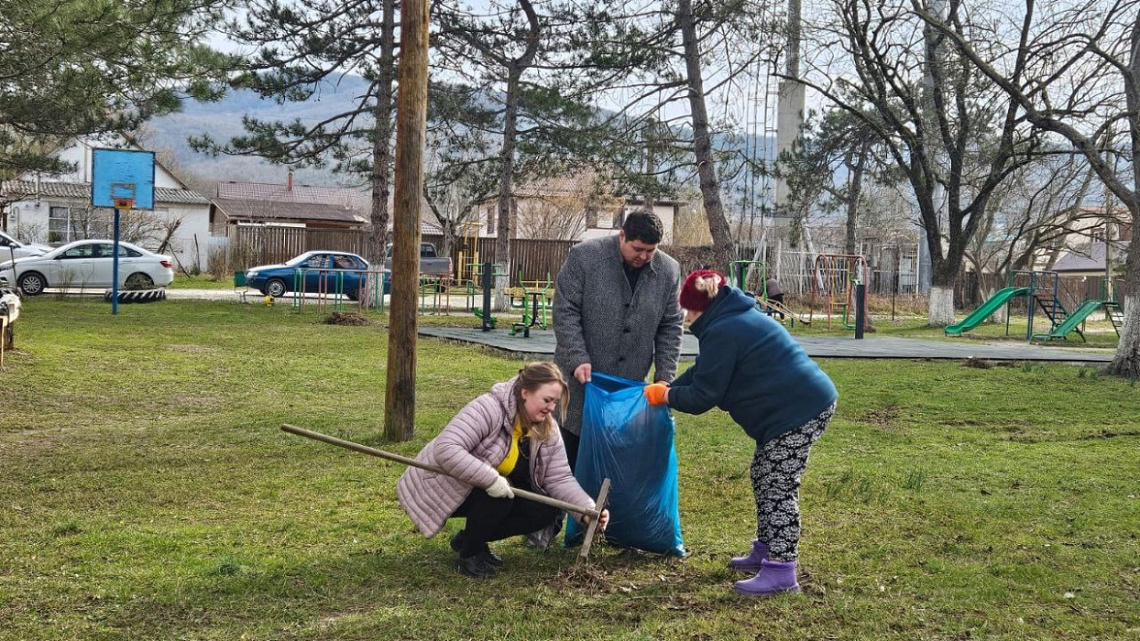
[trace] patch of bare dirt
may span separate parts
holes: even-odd
[[[323,323],[333,325],[358,326],[366,326],[370,324],[369,319],[363,315],[357,312],[333,312],[324,319]]]

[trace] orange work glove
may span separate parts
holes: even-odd
[[[655,383],[645,386],[644,391],[645,395],[650,405],[668,405],[668,397],[669,385],[662,383]]]

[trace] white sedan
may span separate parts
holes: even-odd
[[[0,263],[0,279],[17,285],[25,295],[34,296],[42,293],[47,288],[109,288],[112,284],[114,242],[110,240],[81,240],[59,247],[41,256],[28,257]],[[120,242],[119,257],[119,282],[122,289],[149,289],[168,286],[173,280],[171,257],[156,254],[130,243]]]
[[[51,251],[53,249],[46,246],[34,244],[24,243],[9,234],[0,231],[0,262],[17,258],[32,256],[40,256]]]

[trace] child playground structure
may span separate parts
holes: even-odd
[[[815,312],[817,296],[827,319],[827,327],[831,329],[833,317],[838,317],[844,328],[856,330],[856,317],[860,310],[866,319],[866,299],[861,300],[862,310],[857,309],[856,293],[859,286],[868,284],[870,277],[870,269],[865,256],[854,254],[819,254],[815,260],[812,275],[812,286],[809,307],[809,322]]]
[[[1024,302],[1027,317],[1026,328],[1026,340],[1047,342],[1056,339],[1067,340],[1069,335],[1075,332],[1083,341],[1087,341],[1084,332],[1084,325],[1088,318],[1099,311],[1104,313],[1111,322],[1118,337],[1123,323],[1123,315],[1120,305],[1106,296],[1096,299],[1087,299],[1071,311],[1066,308],[1061,301],[1061,277],[1056,271],[1015,271],[1010,274],[1005,287],[997,291],[963,320],[944,329],[947,336],[959,336],[982,323],[999,310],[1005,309],[1006,335],[1010,335],[1011,313],[1013,304]],[[1035,327],[1038,320],[1048,321],[1048,330],[1038,333]]]

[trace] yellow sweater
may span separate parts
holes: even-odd
[[[522,433],[521,421],[516,417],[512,433],[511,443],[507,454],[503,461],[495,469],[503,476],[508,476],[514,469],[519,457],[519,443]]]

